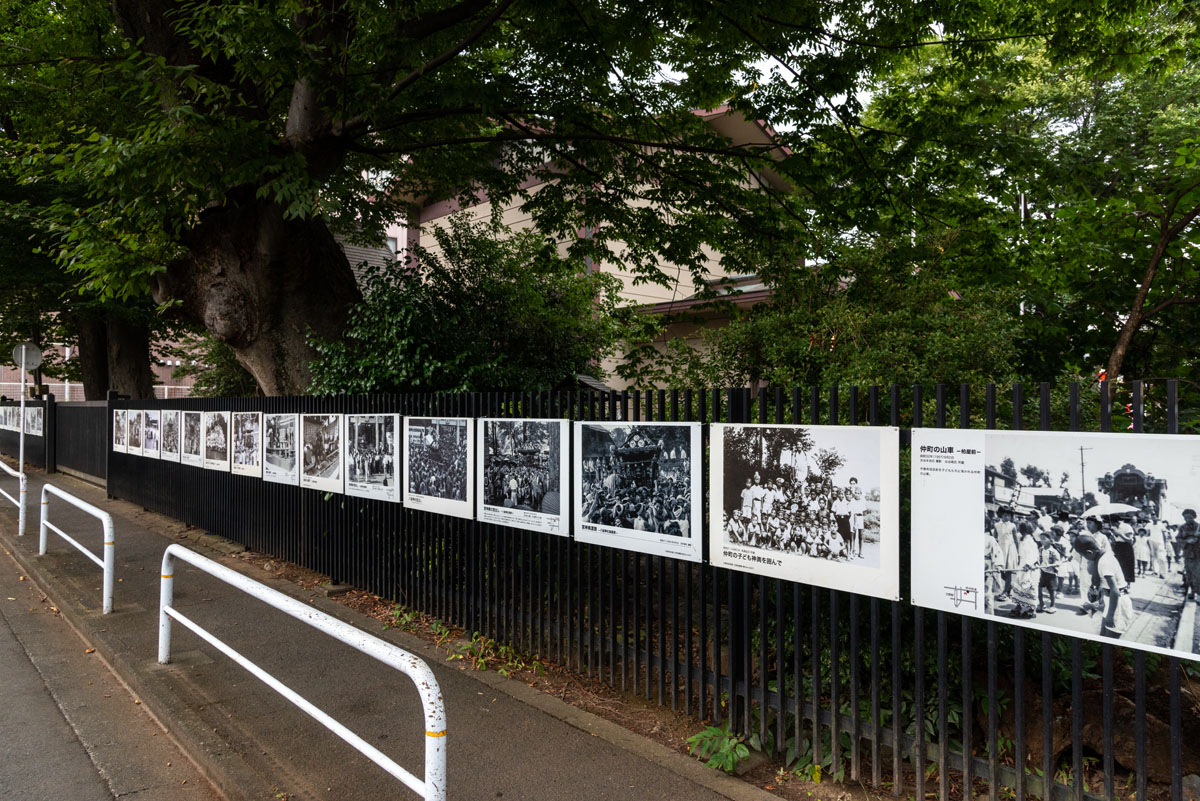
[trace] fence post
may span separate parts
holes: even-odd
[[[44,469],[47,474],[56,472],[56,442],[57,438],[56,415],[56,401],[53,393],[44,394],[43,427]]]

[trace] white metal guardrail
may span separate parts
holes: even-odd
[[[114,577],[115,551],[114,528],[112,518],[110,514],[48,483],[43,485],[41,496],[41,510],[39,532],[39,555],[45,555],[47,546],[48,530],[52,530],[103,569],[103,590],[102,594],[103,614],[112,612]],[[49,495],[57,496],[90,515],[100,520],[103,532],[103,558],[97,556],[66,533],[48,520]]]
[[[175,619],[275,690],[368,758],[428,801],[446,801],[446,722],[443,699],[436,679],[428,665],[416,656],[241,574],[178,544],[168,545],[163,557],[160,588],[159,663],[169,664],[171,651],[171,620]],[[424,780],[420,780],[323,711],[276,679],[173,607],[174,564],[177,557],[222,581],[403,673],[412,680],[418,691],[423,709],[426,738]]]
[[[0,459],[0,468],[9,475],[19,479],[19,499],[15,498],[4,489],[0,489],[0,493],[18,508],[18,536],[24,536],[26,527],[27,478],[25,474],[12,468]]]

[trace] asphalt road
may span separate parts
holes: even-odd
[[[5,551],[0,557],[0,723],[0,799],[16,801],[105,801],[129,797],[144,801],[216,801],[220,798],[196,768],[102,661]]]

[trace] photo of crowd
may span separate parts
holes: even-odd
[[[1044,435],[1022,437],[996,434],[988,443],[983,489],[984,586],[983,605],[986,615],[1032,621],[1068,631],[1170,649],[1185,607],[1200,598],[1200,491],[1200,450],[1183,438],[1103,435]]]
[[[699,504],[698,465],[694,460],[698,455],[698,429],[691,424],[641,423],[577,423],[579,462],[576,473],[579,483],[575,491],[578,513],[576,533],[581,538],[598,535],[595,541],[602,541],[605,534],[631,535],[631,541],[655,542],[658,547],[646,551],[699,559],[698,536],[693,543]],[[670,540],[679,542],[671,551]],[[623,542],[620,547],[639,547]]]
[[[179,461],[180,447],[180,412],[172,410],[164,410],[161,414],[161,427],[162,431],[161,454],[162,458],[171,461]]]
[[[456,418],[410,418],[406,420],[407,434],[406,465],[407,492],[411,494],[462,502],[467,500],[470,451],[468,444],[469,420]]]
[[[350,495],[393,501],[398,500],[397,473],[398,462],[397,443],[398,415],[392,414],[358,415],[346,415],[346,464],[346,492]]]
[[[263,418],[265,431],[263,477],[267,480],[279,483],[299,484],[299,477],[296,436],[298,425],[298,417],[294,414],[278,414],[266,413]]]
[[[232,439],[233,451],[232,472],[240,475],[261,476],[262,468],[262,446],[261,435],[262,421],[260,412],[232,412],[233,435]]]
[[[831,428],[788,426],[729,426],[724,429],[723,448],[722,536],[724,544],[876,567],[880,565],[880,487],[877,443]]]
[[[321,490],[343,492],[341,433],[341,415],[302,415],[301,422],[303,446],[301,476],[302,486]]]
[[[485,419],[481,422],[483,452],[479,475],[481,485],[480,520],[563,535],[567,533],[565,516],[563,512],[563,482],[566,465],[568,424],[560,420],[513,420]]]

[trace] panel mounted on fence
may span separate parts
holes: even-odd
[[[127,452],[136,455],[141,455],[142,451],[142,438],[143,414],[141,410],[134,410],[130,409],[128,418]]]
[[[480,419],[478,432],[482,454],[477,466],[478,500],[477,518],[484,522],[564,536],[570,534],[565,504],[569,495],[567,477],[569,473],[569,422],[564,420],[530,419]]]
[[[25,434],[32,436],[43,436],[44,428],[44,408],[40,406],[27,406],[25,410]]]
[[[157,410],[144,410],[143,415],[142,444],[142,456],[156,459],[160,458],[161,438],[161,413]]]
[[[182,425],[182,438],[180,459],[183,464],[199,467],[204,467],[202,411],[182,411],[181,415]]]
[[[475,484],[474,460],[475,442],[472,421],[466,418],[406,417],[403,421],[403,470],[404,504],[411,508],[469,519],[473,517]]]
[[[343,455],[341,443],[342,429],[341,414],[306,414],[301,416],[302,447],[301,486],[327,492],[344,493]]]
[[[345,429],[346,495],[395,502],[399,501],[400,466],[399,435],[399,414],[346,414],[345,419]]]
[[[1195,659],[1195,600],[1200,593],[1200,438],[1163,435],[978,431],[917,429],[912,434],[912,588],[914,604],[1079,637]]]
[[[298,415],[290,413],[284,414],[265,413],[264,418],[264,446],[263,477],[265,481],[294,485],[300,485],[298,449]]]
[[[206,412],[202,412],[203,428],[203,466],[207,469],[222,471],[230,471],[230,412],[226,411]]]
[[[252,477],[261,477],[263,468],[262,443],[262,412],[232,412],[232,455],[231,470],[233,474]]]
[[[167,461],[180,462],[180,435],[180,412],[176,410],[162,410],[161,415],[161,437],[160,458]]]
[[[710,561],[715,566],[894,600],[899,598],[899,428],[883,427],[717,424],[710,427]]]
[[[573,491],[576,540],[699,563],[703,557],[702,529],[701,430],[700,423],[634,422],[575,422],[576,449],[573,464]]]
[[[116,452],[127,453],[127,444],[128,411],[121,409],[113,410],[112,443],[112,450]]]

